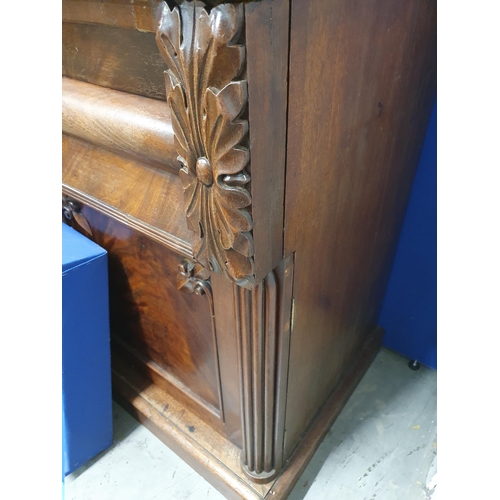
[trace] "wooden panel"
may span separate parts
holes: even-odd
[[[136,29],[140,31],[149,32],[155,32],[162,6],[163,0],[110,0],[106,1],[98,0],[63,0],[62,5],[62,20],[77,23],[95,23],[124,28]]]
[[[132,369],[136,371],[158,387],[182,403],[183,406],[202,418],[218,432],[226,437],[226,426],[224,422],[224,415],[220,408],[213,406],[190,388],[169,371],[163,368],[152,360],[115,335],[112,335],[111,339],[112,359],[119,357]]]
[[[185,255],[192,255],[191,244],[191,233],[186,226],[183,204],[183,193],[178,176],[151,167],[100,148],[74,137],[63,135],[63,173],[62,177],[64,190],[78,199],[120,220],[126,224],[139,229],[158,241],[163,242],[174,250]]]
[[[211,279],[214,295],[214,302],[215,318],[219,352],[222,389],[224,396],[224,412],[227,429],[226,430],[229,439],[241,448],[242,444],[241,413],[240,408],[240,390],[239,381],[240,375],[236,334],[237,328],[234,311],[234,296],[232,282],[222,275],[217,273],[212,273]]]
[[[289,10],[289,0],[266,0],[246,4],[245,9],[249,117],[250,127],[249,131],[250,163],[251,169],[252,215],[254,223],[253,233],[255,252],[255,276],[257,283],[277,266],[282,259],[283,239],[284,185],[286,144],[287,78],[288,66]]]
[[[160,377],[163,369],[173,376],[203,400],[217,410],[222,411],[219,390],[220,384],[215,336],[211,318],[213,314],[210,296],[187,293],[177,289],[178,266],[185,260],[160,244],[132,229],[84,205],[81,212],[90,225],[94,241],[108,251],[110,326],[112,334],[140,353],[135,360],[144,364],[151,360],[162,369],[155,370]]]
[[[108,89],[99,86],[70,79],[62,78],[62,118],[63,132],[111,149],[121,154],[126,153],[156,166],[177,172],[180,167],[175,149],[169,105],[160,101]]]
[[[288,453],[296,445],[302,433],[351,361],[354,354],[375,325],[435,94],[436,6],[432,0],[392,0],[357,2],[350,0],[316,1],[297,0],[292,3],[288,142],[286,184],[286,218],[285,253],[295,252],[295,316],[291,344],[289,388],[286,426]]]
[[[62,64],[63,76],[118,90],[161,100],[165,100],[165,89],[164,72],[166,68],[157,48],[154,34],[128,29],[99,25],[68,23],[63,23],[62,31],[63,37]]]

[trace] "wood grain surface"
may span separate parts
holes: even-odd
[[[266,0],[259,2],[250,2],[245,5],[245,18],[248,90],[249,100],[248,113],[250,126],[249,135],[252,204],[255,274],[257,282],[265,278],[282,260],[283,243],[284,181],[285,175],[287,92],[289,36],[289,0]]]
[[[173,2],[65,1],[63,32],[63,71],[64,79],[63,193],[84,204],[83,217],[96,241],[109,251],[115,380],[118,395],[135,415],[231,498],[285,498],[375,353],[381,336],[376,324],[435,94],[436,78],[436,6],[433,0],[293,0],[266,0],[216,7],[220,1],[182,3],[181,22]],[[207,249],[218,255],[217,266],[231,266],[228,276],[248,288],[239,288],[223,274],[204,272],[217,267],[198,245],[208,235],[223,244]],[[280,272],[270,273],[284,262],[294,263],[284,291]],[[196,254],[206,269],[193,271],[184,263]],[[225,123],[223,143],[212,132]],[[234,250],[244,260],[230,259],[226,250]],[[286,469],[274,482],[270,480],[282,465]],[[223,185],[229,195],[224,198],[215,187]],[[158,47],[153,30],[158,25]]]
[[[119,155],[71,136],[63,135],[63,164],[62,179],[64,189],[78,199],[118,219],[125,224],[140,230],[184,255],[192,256],[191,240],[192,234],[187,227],[183,207],[183,194],[178,175],[168,173],[127,157]]]
[[[292,284],[293,278],[293,257],[283,262],[252,290],[247,290],[234,286],[234,296],[240,376],[240,390],[242,422],[242,461],[244,469],[249,476],[258,482],[266,483],[280,473],[283,462],[284,422],[286,402],[286,389],[289,361],[289,346]]]
[[[216,334],[213,320],[213,305],[212,296],[185,293],[178,289],[176,278],[184,258],[137,231],[83,205],[80,212],[92,230],[92,239],[108,252],[110,326],[113,339],[113,352],[119,351],[121,356],[165,390],[174,390],[178,398],[196,411],[194,403],[198,403],[207,412],[197,411],[223,433],[223,422],[216,422],[223,419],[223,409]],[[217,418],[207,417],[206,412],[211,413]],[[82,230],[76,223],[75,229]]]
[[[167,104],[156,100],[138,96],[63,77],[62,82],[62,127],[63,133],[69,134],[112,150],[117,153],[131,155],[151,165],[177,172],[180,168],[174,143],[174,135],[171,123],[170,110]]]
[[[295,251],[295,316],[291,347],[287,418],[287,447],[289,452],[297,445],[304,430],[347,368],[369,332],[375,327],[435,95],[436,61],[436,3],[430,0],[393,0],[358,2],[349,0],[315,1],[295,0],[292,5],[285,225],[285,255]]]
[[[264,484],[258,484],[245,477],[240,464],[240,449],[216,433],[202,420],[182,407],[174,398],[149,382],[133,370],[120,358],[116,358],[113,367],[113,385],[116,390],[115,397],[126,409],[230,500],[285,500],[288,496],[314,453],[372,361],[379,348],[383,332],[379,329],[369,335],[366,343],[353,363],[349,372],[328,399],[325,405],[306,434],[302,443],[288,462],[284,471],[279,477]]]
[[[161,100],[165,100],[164,70],[165,66],[157,48],[154,34],[130,29],[94,24],[64,23],[62,29],[62,74],[66,77],[91,83],[105,87]]]
[[[154,33],[158,22],[161,11],[163,0],[117,0],[104,2],[101,0],[64,0],[62,3],[62,19],[67,22],[91,24],[100,24],[117,27],[125,28]]]

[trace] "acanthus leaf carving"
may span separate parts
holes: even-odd
[[[182,166],[179,173],[185,196],[185,208],[188,226],[198,237],[194,250],[194,257],[200,264],[211,271],[224,274],[241,286],[250,287],[254,284],[252,222],[250,211],[251,197],[247,187],[250,177],[246,169],[249,162],[249,151],[241,144],[248,132],[248,122],[241,117],[247,103],[247,87],[245,79],[238,80],[245,63],[245,48],[237,43],[243,20],[242,5],[225,4],[216,6],[208,12],[203,2],[182,2],[171,10],[165,2],[156,36],[157,44],[168,69],[165,73],[167,101],[170,106],[178,158]]]

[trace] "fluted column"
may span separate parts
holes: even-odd
[[[271,272],[250,291],[241,287],[234,287],[240,374],[240,383],[242,426],[242,467],[246,474],[256,481],[263,482],[270,480],[281,470],[283,459],[284,419],[291,319],[291,309],[292,259],[290,258]]]

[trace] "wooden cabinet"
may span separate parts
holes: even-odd
[[[65,219],[109,251],[113,381],[115,398],[229,498],[285,498],[377,352],[383,332],[375,326],[435,94],[436,7],[433,1],[271,0],[237,2],[64,0],[63,5],[63,200]]]

